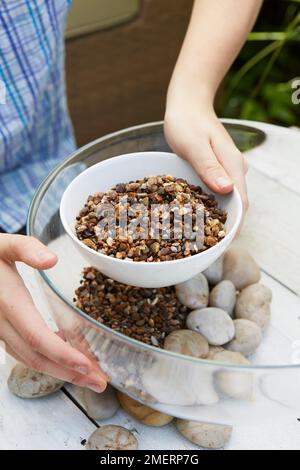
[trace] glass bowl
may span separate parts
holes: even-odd
[[[271,324],[265,334],[263,343],[251,361],[251,366],[241,366],[196,359],[156,348],[129,338],[97,322],[75,307],[73,300],[75,288],[79,285],[82,270],[86,265],[86,261],[76,249],[63,229],[59,215],[59,208],[62,194],[73,178],[90,166],[102,160],[124,153],[143,151],[170,151],[163,137],[163,123],[152,123],[131,128],[103,137],[78,150],[53,170],[37,190],[29,211],[27,233],[38,238],[58,255],[59,261],[53,269],[37,272],[38,281],[47,301],[55,322],[70,343],[95,360],[109,376],[113,386],[135,399],[163,412],[180,418],[217,423],[232,424],[270,422],[280,417],[280,421],[295,419],[295,412],[300,412],[300,357],[292,352],[300,333],[300,323],[297,315],[288,316],[290,336],[281,331],[282,322],[278,315],[273,316]],[[237,122],[226,125],[241,150],[250,148],[265,140],[262,132]]]

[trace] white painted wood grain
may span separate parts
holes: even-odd
[[[251,167],[248,174],[248,181],[250,206],[240,238],[243,243],[247,248],[255,257],[260,267],[272,276],[300,295],[300,219],[299,215],[300,201],[300,195],[285,188],[285,187],[273,180],[264,176],[261,172]]]
[[[263,123],[243,120],[239,123],[258,128],[267,134],[267,139],[263,144],[245,153],[250,166],[250,170],[247,177],[250,205],[241,236],[243,243],[256,258],[261,268],[300,295],[300,249],[299,245],[300,233],[300,130],[281,127]],[[237,121],[225,118],[225,122],[237,123]]]
[[[238,123],[251,126],[264,131],[267,135],[266,141],[261,145],[245,153],[250,165],[259,171],[268,178],[270,178],[279,183],[287,189],[300,194],[300,129],[292,129],[259,122],[242,120]],[[236,120],[226,119],[223,122],[229,122],[236,123]]]

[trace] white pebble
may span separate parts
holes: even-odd
[[[161,427],[166,425],[173,421],[173,417],[161,412],[155,410],[143,404],[120,392],[118,392],[117,395],[120,403],[123,409],[129,414],[139,421],[146,425],[150,426]]]
[[[215,349],[215,351],[211,352],[211,358],[216,361],[219,362],[223,362],[229,364],[250,365],[250,364],[249,360],[244,357],[241,353],[231,351],[223,349],[224,350],[219,350]]]
[[[253,258],[240,244],[236,242],[227,250],[224,256],[223,273],[223,279],[232,281],[238,291],[252,284],[259,282],[261,275],[260,270],[257,264]]]
[[[17,364],[12,370],[7,382],[9,390],[15,395],[22,398],[37,398],[52,394],[60,389],[64,384],[64,382],[58,379],[31,369],[22,364]]]
[[[209,352],[206,359],[209,360],[213,360],[216,354],[220,352],[225,351],[224,347],[220,346],[210,346],[209,348]]]
[[[229,397],[237,399],[249,400],[252,398],[253,384],[253,378],[252,373],[246,370],[230,370],[224,367],[215,373],[215,379],[218,390]],[[227,364],[234,364],[244,366],[250,365],[250,363],[241,353],[224,350],[224,351],[215,353],[212,359],[217,362],[223,362]]]
[[[79,390],[81,388],[81,394],[82,404],[88,415],[92,418],[96,420],[101,420],[108,419],[114,416],[120,405],[116,396],[115,391],[109,384],[103,393],[97,393],[87,388],[84,388],[78,387]]]
[[[232,427],[224,425],[204,423],[192,421],[177,419],[176,422],[176,426],[179,432],[186,438],[193,443],[201,447],[211,449],[216,449],[223,448],[227,444],[231,437],[232,433]]]
[[[183,406],[200,405],[212,405],[217,403],[219,399],[214,387],[213,380],[213,371],[209,371],[207,368],[202,368],[195,374],[194,364],[190,367],[187,361],[186,364],[166,358],[161,358],[154,363],[150,368],[145,370],[143,374],[142,381],[145,391],[153,397],[158,402],[162,404]]]
[[[86,446],[86,450],[136,450],[138,447],[138,442],[135,436],[127,429],[123,427],[114,425],[104,425],[99,428],[93,432],[87,441]]]
[[[237,299],[235,310],[235,314],[236,318],[241,319],[246,319],[251,321],[257,324],[260,328],[264,329],[268,324],[270,320],[271,314],[271,307],[272,293],[270,289],[262,284],[254,284],[249,286],[242,290]]]
[[[263,338],[262,334],[261,329],[257,324],[249,320],[243,319],[234,320],[235,331],[235,335],[232,341],[231,341],[224,347],[231,351],[240,353],[247,357],[253,354],[257,349],[261,343]]]
[[[226,312],[220,309],[212,307],[193,311],[188,315],[186,324],[189,329],[199,332],[207,339],[210,345],[217,346],[221,346],[232,340],[234,336],[234,325],[232,320]]]
[[[189,330],[175,330],[168,335],[165,339],[164,344],[164,349],[175,352],[181,354],[204,359],[207,357],[209,350],[209,345],[207,339],[199,333]]]
[[[189,280],[175,286],[175,288],[177,297],[182,304],[190,308],[190,309],[203,308],[208,305],[209,297],[209,288],[207,280],[205,276],[201,272],[197,275]]]
[[[217,284],[222,280],[223,272],[223,256],[221,256],[211,265],[206,269],[203,273],[207,279],[210,285],[213,286]]]
[[[227,280],[223,280],[213,288],[210,294],[210,298],[209,303],[210,306],[219,308],[227,312],[232,317],[233,313],[236,301],[236,290],[234,285],[231,281]]]

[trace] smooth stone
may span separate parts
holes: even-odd
[[[262,284],[254,284],[247,287],[241,291],[237,298],[235,310],[235,315],[237,319],[246,319],[251,321],[257,324],[260,328],[264,329],[268,324],[270,320],[271,316],[271,309],[272,291],[267,287]]]
[[[261,343],[263,338],[261,328],[255,323],[249,320],[243,319],[234,320],[235,331],[235,335],[232,341],[225,345],[226,349],[231,351],[240,353],[247,357],[253,354],[257,349]]]
[[[192,421],[177,419],[176,422],[176,426],[179,432],[186,438],[193,443],[201,447],[209,449],[216,449],[223,448],[227,444],[231,437],[232,433],[232,427],[227,425],[212,424]]]
[[[207,339],[203,336],[197,332],[189,330],[176,330],[171,333],[165,338],[164,345],[164,349],[181,354],[204,359],[207,357],[209,350],[209,345]]]
[[[223,275],[223,280],[230,280],[235,286],[238,291],[252,284],[254,284],[260,281],[261,275],[259,267],[253,257],[249,254],[250,253],[238,244],[238,243],[234,243],[226,252],[224,256]]]
[[[245,370],[230,370],[226,367],[223,368],[215,373],[215,380],[217,389],[226,396],[237,399],[248,400],[252,399],[253,385],[253,378],[252,373]],[[224,350],[224,351],[214,353],[213,361],[226,363],[227,365],[232,364],[244,366],[250,365],[250,363],[241,353]]]
[[[207,280],[205,276],[201,272],[197,275],[189,280],[175,286],[176,293],[177,297],[182,304],[192,309],[203,308],[207,306],[209,301],[209,288]]]
[[[213,360],[215,355],[220,352],[225,351],[225,349],[221,346],[210,346],[209,348],[209,352],[206,359],[211,360]]]
[[[119,408],[119,403],[115,391],[109,384],[103,393],[97,393],[87,388],[82,388],[82,403],[89,417],[90,417],[96,420],[103,420],[108,419],[115,415],[115,414]]]
[[[143,390],[139,387],[135,386],[134,383],[135,379],[130,379],[129,377],[128,381],[125,381],[124,385],[124,389],[130,396],[134,396],[135,398],[140,400],[150,406],[151,406],[157,403],[157,401],[154,397],[149,394],[144,390]]]
[[[234,284],[228,280],[224,280],[219,283],[211,290],[209,303],[210,307],[216,307],[221,309],[228,313],[232,317],[236,301],[236,290]]]
[[[221,346],[232,340],[234,336],[234,325],[232,320],[226,312],[220,309],[213,307],[193,311],[188,315],[186,323],[188,328],[198,332],[204,336],[208,341],[210,345],[217,346]]]
[[[213,286],[217,284],[222,280],[223,274],[223,256],[221,256],[211,265],[206,269],[203,273],[207,279],[210,285]]]
[[[158,403],[162,404],[183,406],[198,405],[211,405],[215,404],[219,401],[219,397],[215,390],[213,372],[205,368],[201,369],[199,364],[199,370],[196,375],[194,365],[190,366],[187,361],[178,362],[164,357],[154,362],[152,366],[145,370],[142,377],[142,381],[145,391],[155,398]]]
[[[123,409],[132,416],[139,421],[146,425],[160,427],[170,423],[173,419],[173,417],[163,413],[159,412],[148,407],[142,404],[128,396],[120,392],[117,392],[118,399]]]
[[[249,365],[250,365],[250,361],[246,358],[240,353],[239,352],[235,352],[224,349],[222,350],[224,351],[215,351],[212,356],[215,361],[219,362],[223,362],[228,364]]]
[[[135,436],[127,429],[123,427],[114,425],[104,425],[99,428],[92,433],[88,439],[86,445],[86,450],[136,450],[138,447],[138,442]]]
[[[22,364],[17,364],[12,370],[8,379],[7,382],[9,390],[15,395],[22,398],[38,398],[52,394],[61,389],[65,382],[51,376],[33,370]]]

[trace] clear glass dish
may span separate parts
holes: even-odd
[[[196,359],[155,348],[131,339],[95,321],[74,306],[74,290],[79,284],[82,270],[86,263],[64,232],[59,216],[60,199],[65,189],[75,176],[88,167],[104,159],[124,153],[153,150],[169,151],[163,136],[162,123],[154,123],[127,129],[101,138],[78,150],[54,170],[39,187],[33,200],[28,217],[28,234],[36,237],[51,248],[59,257],[59,263],[50,270],[37,272],[38,281],[45,296],[56,324],[74,346],[95,359],[109,376],[113,385],[133,398],[171,415],[187,419],[228,424],[271,422],[275,419],[281,421],[295,419],[295,412],[300,411],[300,358],[291,355],[293,344],[300,336],[300,323],[296,315],[289,317],[294,337],[288,337],[281,332],[280,319],[274,317],[258,352],[252,360],[252,366],[239,366]],[[238,122],[225,125],[242,151],[261,143],[265,137],[262,131],[242,125]]]

